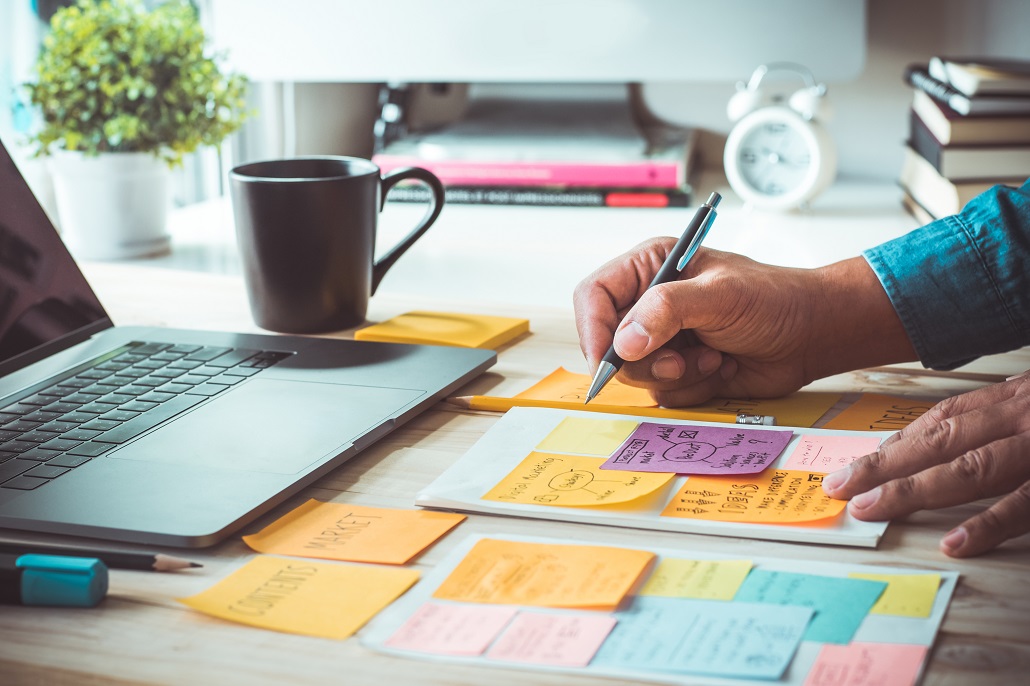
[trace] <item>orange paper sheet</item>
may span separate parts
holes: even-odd
[[[903,429],[933,406],[935,402],[922,399],[867,393],[861,396],[858,400],[826,423],[823,428],[830,429],[883,431],[890,431]]]
[[[479,541],[433,594],[436,599],[464,602],[589,609],[610,611],[617,607],[651,565],[656,556],[646,551],[607,547],[534,543],[485,539]]]
[[[662,516],[721,521],[773,524],[792,524],[816,521],[838,516],[843,510],[848,501],[832,499],[825,495],[821,487],[824,474],[790,470],[769,469],[752,476],[689,477],[680,491],[671,499]]]
[[[392,564],[405,564],[467,517],[459,514],[413,510],[375,508],[339,503],[326,503],[311,499],[256,534],[242,537],[249,547],[259,552],[325,559]]]

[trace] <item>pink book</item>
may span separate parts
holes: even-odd
[[[544,160],[499,162],[459,160],[432,160],[414,156],[378,154],[371,159],[385,173],[397,168],[413,166],[425,168],[438,176],[445,185],[508,186],[634,187],[677,188],[686,186],[685,170],[682,162],[670,159],[639,160],[620,162],[567,162]]]

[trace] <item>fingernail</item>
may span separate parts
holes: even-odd
[[[968,533],[965,528],[960,526],[947,534],[941,541],[941,546],[950,550],[956,550],[962,547],[966,542],[968,537]]]
[[[651,367],[652,374],[656,380],[663,381],[669,381],[679,379],[682,375],[684,370],[681,362],[677,356],[673,355],[665,355],[656,360]]]
[[[631,357],[638,358],[642,356],[648,345],[650,338],[645,329],[638,323],[634,321],[623,327],[615,334],[614,343],[617,350],[622,357]]]
[[[699,356],[697,364],[699,372],[703,375],[708,375],[717,370],[722,365],[722,355],[717,351],[711,349],[707,349]]]
[[[735,359],[730,357],[725,358],[720,368],[720,375],[724,381],[730,381],[736,374],[738,370],[738,365]]]
[[[842,487],[846,483],[850,476],[850,470],[846,468],[838,470],[827,475],[822,482],[823,490],[829,492],[836,491]]]
[[[881,488],[874,488],[873,490],[857,495],[851,499],[851,507],[859,509],[866,509],[872,506],[880,499],[881,493]]]

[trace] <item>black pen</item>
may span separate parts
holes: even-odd
[[[9,554],[28,554],[93,558],[99,559],[109,568],[131,569],[149,571],[176,571],[182,569],[202,567],[201,564],[169,555],[148,553],[125,552],[114,550],[33,543],[2,540],[0,544],[0,553]]]
[[[716,208],[721,200],[721,195],[714,191],[705,203],[699,208],[647,289],[676,280],[687,265],[700,246],[717,214]],[[616,374],[624,363],[615,350],[614,343],[603,357],[586,395],[585,403],[589,403],[607,384]]]

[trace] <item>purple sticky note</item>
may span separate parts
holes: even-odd
[[[758,429],[754,428],[664,424],[643,422],[601,467],[605,469],[701,475],[726,475],[759,473],[773,463],[791,440],[792,431]]]

